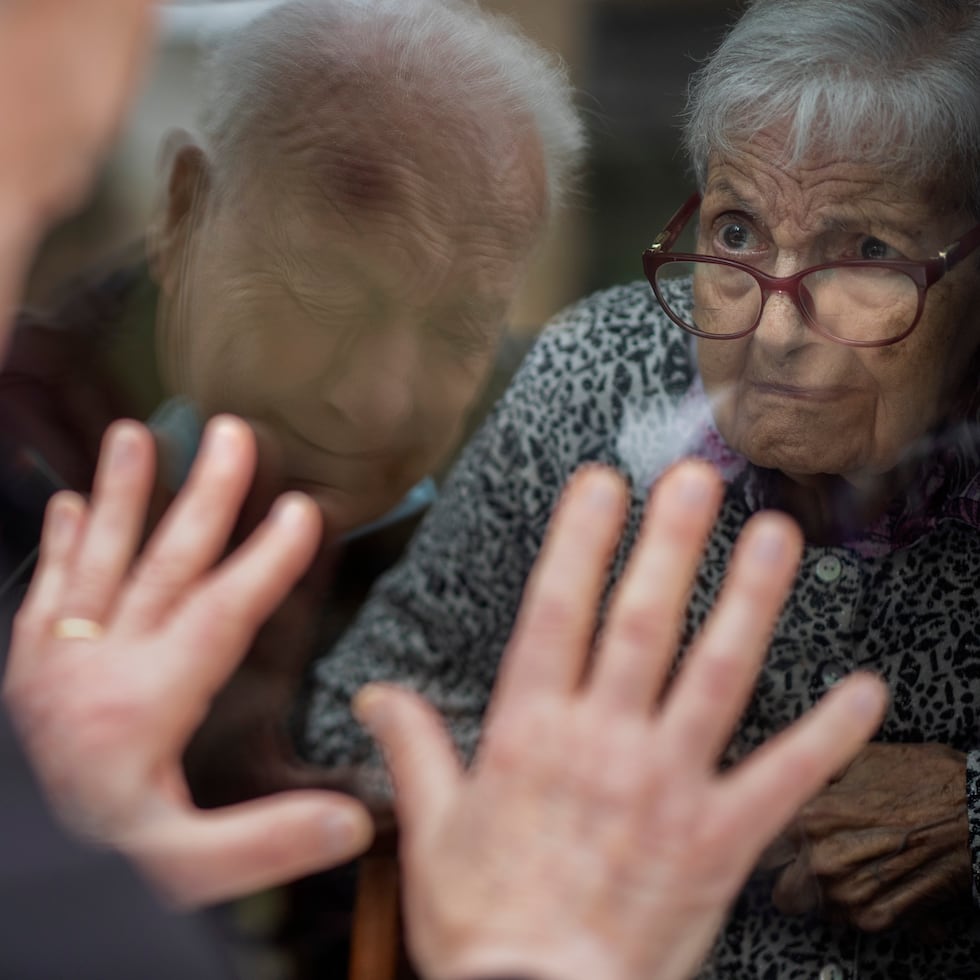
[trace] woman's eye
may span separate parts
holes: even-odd
[[[719,231],[719,237],[723,246],[730,251],[743,251],[752,246],[752,234],[750,229],[747,225],[736,222],[732,222],[723,226]]]
[[[894,257],[894,252],[886,243],[874,237],[869,236],[861,241],[859,248],[860,258],[864,260],[886,260]]]

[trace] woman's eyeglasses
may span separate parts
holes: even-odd
[[[733,260],[692,253],[669,252],[700,205],[701,197],[696,193],[683,205],[643,256],[644,271],[663,309],[674,322],[696,336],[709,339],[739,339],[751,333],[759,326],[766,301],[776,292],[788,296],[814,331],[836,342],[855,347],[878,347],[897,343],[909,335],[922,316],[927,290],[980,245],[980,224],[933,258],[921,261],[847,260],[810,267],[788,277],[772,277],[748,265]],[[678,306],[666,285],[670,280],[683,277],[693,280],[693,305]]]

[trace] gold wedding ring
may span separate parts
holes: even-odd
[[[104,632],[104,627],[95,620],[81,617],[67,617],[57,620],[54,624],[52,630],[55,637],[59,639],[77,639],[94,640],[100,638]]]

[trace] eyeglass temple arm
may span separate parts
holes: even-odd
[[[962,238],[948,246],[940,252],[940,256],[943,260],[945,271],[949,271],[980,246],[980,223]]]
[[[649,247],[648,251],[659,252],[657,253],[668,251],[673,245],[684,227],[700,204],[701,196],[699,192],[695,192],[678,210],[670,220],[665,228]]]

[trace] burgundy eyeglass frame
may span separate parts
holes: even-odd
[[[719,340],[736,340],[749,335],[757,329],[769,298],[776,293],[782,293],[790,298],[811,329],[830,340],[847,346],[867,348],[888,346],[904,340],[913,330],[921,318],[928,289],[937,282],[980,245],[980,224],[940,251],[936,257],[922,261],[906,260],[845,260],[809,267],[787,277],[774,277],[761,272],[751,266],[730,259],[687,253],[673,253],[669,251],[701,203],[701,195],[696,191],[672,217],[662,232],[642,254],[644,271],[662,307],[671,320],[688,332],[704,339]],[[831,334],[810,317],[800,296],[801,281],[809,274],[833,268],[855,269],[860,268],[888,269],[904,274],[913,280],[918,290],[918,303],[916,313],[909,327],[901,334],[893,338],[868,341],[846,340]],[[763,298],[758,317],[751,327],[733,334],[709,334],[685,323],[673,313],[664,299],[657,283],[657,269],[674,262],[695,262],[725,266],[747,273],[759,283]]]

